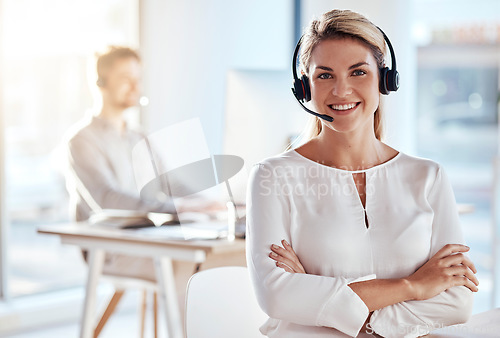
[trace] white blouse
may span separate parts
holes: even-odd
[[[367,306],[347,284],[351,282],[375,278],[385,279],[406,277],[412,274],[446,244],[464,242],[454,197],[450,184],[443,170],[437,163],[400,153],[389,161],[366,170],[352,171],[337,169],[319,164],[302,156],[293,149],[278,156],[264,160],[252,168],[247,199],[247,263],[259,304],[270,318],[261,328],[261,332],[269,337],[302,338],[357,336],[369,314]],[[473,293],[464,286],[451,288],[426,301],[406,301],[374,311],[368,329],[384,337],[416,337],[426,334],[432,329],[467,321],[472,309]],[[308,274],[289,273],[278,267],[269,256],[271,244],[279,244],[284,239],[289,242]],[[362,172],[366,175],[366,201],[364,209],[359,197],[352,174]]]

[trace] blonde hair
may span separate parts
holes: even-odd
[[[301,49],[299,59],[302,72],[308,75],[309,71],[311,56],[314,49],[321,41],[332,39],[352,38],[362,42],[371,50],[379,68],[383,68],[384,64],[385,46],[384,36],[378,27],[361,14],[347,10],[333,10],[323,14],[320,18],[311,22],[304,34],[301,41]],[[319,118],[313,116],[301,137],[303,143],[318,135],[322,129],[322,124]],[[381,140],[383,136],[383,112],[379,104],[374,116],[374,129],[376,138]]]

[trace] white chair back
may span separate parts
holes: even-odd
[[[187,287],[185,325],[186,338],[205,338],[209,337],[226,338],[258,338],[263,337],[258,328],[269,318],[260,308],[255,297],[248,273],[247,267],[220,267],[199,272],[192,276]]]

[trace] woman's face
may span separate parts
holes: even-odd
[[[379,105],[380,96],[379,91],[379,70],[375,59],[370,49],[365,44],[355,39],[346,38],[325,40],[319,43],[312,51],[309,69],[309,76],[311,88],[312,101],[318,113],[328,115],[334,118],[333,122],[322,121],[323,125],[337,132],[349,132],[361,129],[373,128],[374,113]]]

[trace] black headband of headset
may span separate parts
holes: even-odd
[[[385,33],[381,28],[377,26],[377,27],[379,30],[383,35],[384,39],[388,46],[390,51],[391,57],[391,70],[393,71],[397,70],[396,59],[394,51],[391,43],[389,39]]]

